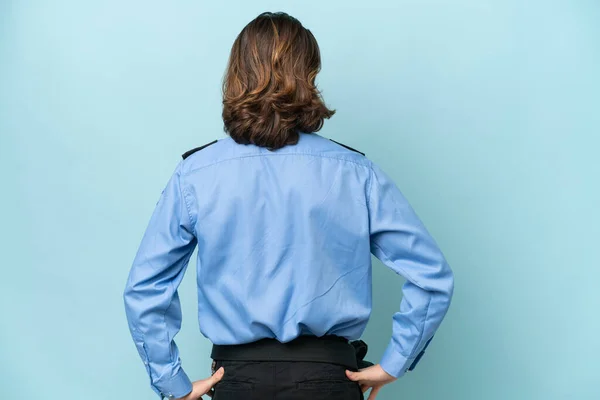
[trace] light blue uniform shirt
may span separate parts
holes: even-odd
[[[399,311],[392,316],[393,334],[380,363],[384,370],[399,378],[415,361],[434,334],[449,307],[453,290],[453,274],[438,247],[398,188],[384,172],[364,156],[319,135],[301,133],[298,143],[273,151],[253,145],[241,145],[227,137],[189,156],[178,164],[157,203],[132,266],[124,293],[125,307],[131,333],[157,394],[178,398],[191,391],[191,381],[183,370],[174,338],[181,326],[181,309],[177,291],[193,251],[197,246],[198,319],[201,333],[215,344],[240,344],[264,338],[276,338],[285,343],[303,334],[320,335],[332,334],[356,340],[364,332],[371,312],[372,290],[371,253],[406,280]]]

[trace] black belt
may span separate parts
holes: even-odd
[[[213,345],[211,356],[212,360],[243,361],[296,361],[323,362],[342,365],[350,369],[355,370],[367,367],[374,364],[364,360],[368,349],[367,344],[361,340],[350,342],[346,339],[338,336],[330,335],[319,337],[305,335],[288,342],[282,343],[275,339],[262,339],[251,343],[236,345]]]

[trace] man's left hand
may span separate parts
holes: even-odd
[[[191,392],[185,396],[175,400],[200,400],[204,394],[208,394],[209,396],[213,395],[210,393],[213,386],[221,380],[224,374],[224,369],[225,368],[221,367],[210,377],[206,379],[195,381],[192,383],[193,387]]]

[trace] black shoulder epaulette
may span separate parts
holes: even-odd
[[[356,152],[365,156],[365,153],[359,151],[353,148],[341,143],[336,141],[332,139],[329,139],[332,141],[337,144],[342,146],[352,151]]]
[[[217,142],[217,140],[215,140],[211,142],[206,144],[199,147],[194,148],[182,154],[182,158],[185,159],[196,152],[205,148]]]

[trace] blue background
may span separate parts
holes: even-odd
[[[222,136],[220,83],[232,42],[243,26],[262,11],[284,10],[299,18],[318,37],[324,65],[318,81],[328,105],[339,110],[320,133],[362,150],[393,177],[440,244],[457,276],[453,306],[419,368],[382,392],[379,399],[544,399],[600,399],[599,205],[600,63],[600,3],[595,0],[552,1],[482,0],[430,1],[113,1],[0,1],[0,227],[1,265],[0,379],[3,397],[21,399],[155,399],[127,329],[121,297],[128,270],[156,200],[183,152]],[[372,360],[380,358],[391,331],[391,315],[399,306],[401,280],[378,262],[374,263],[375,311],[366,335]],[[180,288],[185,319],[178,339],[184,366],[193,380],[208,376],[210,343],[200,336],[195,318],[196,298],[192,268]]]

